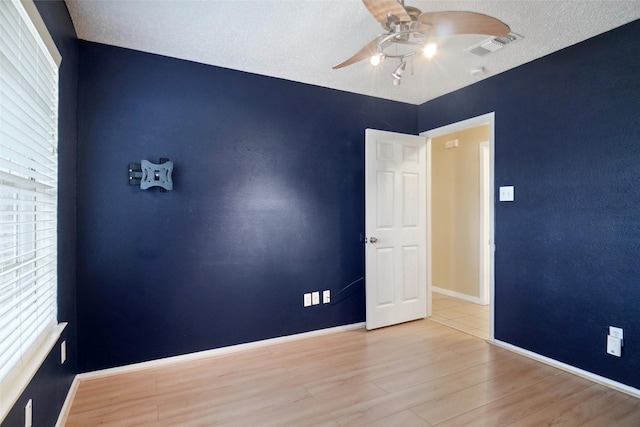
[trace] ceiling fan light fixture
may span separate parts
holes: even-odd
[[[484,42],[478,47],[486,51],[490,49],[498,49],[500,44],[505,45],[511,38],[510,27],[498,19],[491,16],[476,12],[455,10],[432,12],[423,12],[416,7],[406,6],[404,0],[362,0],[365,6],[373,17],[381,24],[385,31],[372,40],[348,59],[332,67],[338,69],[369,59],[372,66],[378,66],[384,59],[398,59],[400,63],[392,74],[394,85],[399,86],[406,67],[406,60],[422,53],[427,59],[431,59],[437,54],[438,46],[434,43],[429,43],[432,37],[459,35],[484,34],[492,36],[491,43]],[[478,54],[473,49],[471,53]]]
[[[424,56],[430,59],[434,57],[436,55],[437,51],[437,45],[434,43],[429,43],[424,46],[423,52]]]
[[[404,73],[406,66],[406,62],[402,61],[392,74],[392,77],[394,77],[394,81],[393,84],[397,86],[398,85],[400,85],[401,79]]]

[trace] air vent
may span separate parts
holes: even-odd
[[[508,44],[512,42],[517,40],[522,37],[515,34],[516,33],[511,33],[506,36],[500,37],[493,37],[489,39],[485,40],[478,44],[467,49],[467,52],[471,53],[477,56],[483,56],[490,53],[501,49]]]
[[[459,142],[458,139],[456,139],[454,140],[446,141],[445,144],[445,148],[447,149],[456,148],[459,146]]]

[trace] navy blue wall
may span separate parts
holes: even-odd
[[[22,395],[2,423],[3,426],[24,426],[24,407],[29,399],[33,399],[33,426],[54,426],[77,368],[76,311],[75,292],[76,288],[76,204],[75,195],[76,155],[76,123],[78,60],[78,49],[75,31],[64,2],[60,1],[37,1],[36,5],[63,59],[60,67],[59,78],[60,97],[59,102],[59,159],[58,224],[59,228],[58,249],[58,320],[69,323],[62,336]],[[60,343],[63,339],[67,342],[67,360],[64,365],[60,365]]]
[[[363,134],[367,127],[415,133],[417,129],[417,107],[87,42],[80,42],[78,157],[78,308],[80,372],[364,321],[363,280],[338,295],[342,288],[363,276],[363,248],[359,238],[363,228]],[[163,156],[175,161],[174,192],[143,191],[127,184],[127,164],[145,159],[156,161]],[[334,304],[303,308],[303,292],[331,289]]]
[[[495,335],[498,339],[640,389],[640,120],[638,114],[640,110],[640,20],[620,28],[422,105],[419,109],[419,129],[426,130],[495,111],[495,185],[515,185],[515,203],[496,203],[495,304]],[[623,327],[625,331],[624,356],[619,358],[605,354],[608,325]]]

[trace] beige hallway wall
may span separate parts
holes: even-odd
[[[480,205],[479,162],[480,144],[489,140],[489,125],[483,125],[432,139],[432,214],[433,286],[479,298],[479,225]],[[458,139],[458,148],[445,148],[445,142]]]

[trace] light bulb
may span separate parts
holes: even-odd
[[[381,62],[382,58],[380,54],[376,54],[371,57],[370,60],[371,65],[376,66],[378,66]]]
[[[437,45],[434,43],[430,43],[424,46],[423,53],[427,58],[433,58],[435,55],[437,51]]]

